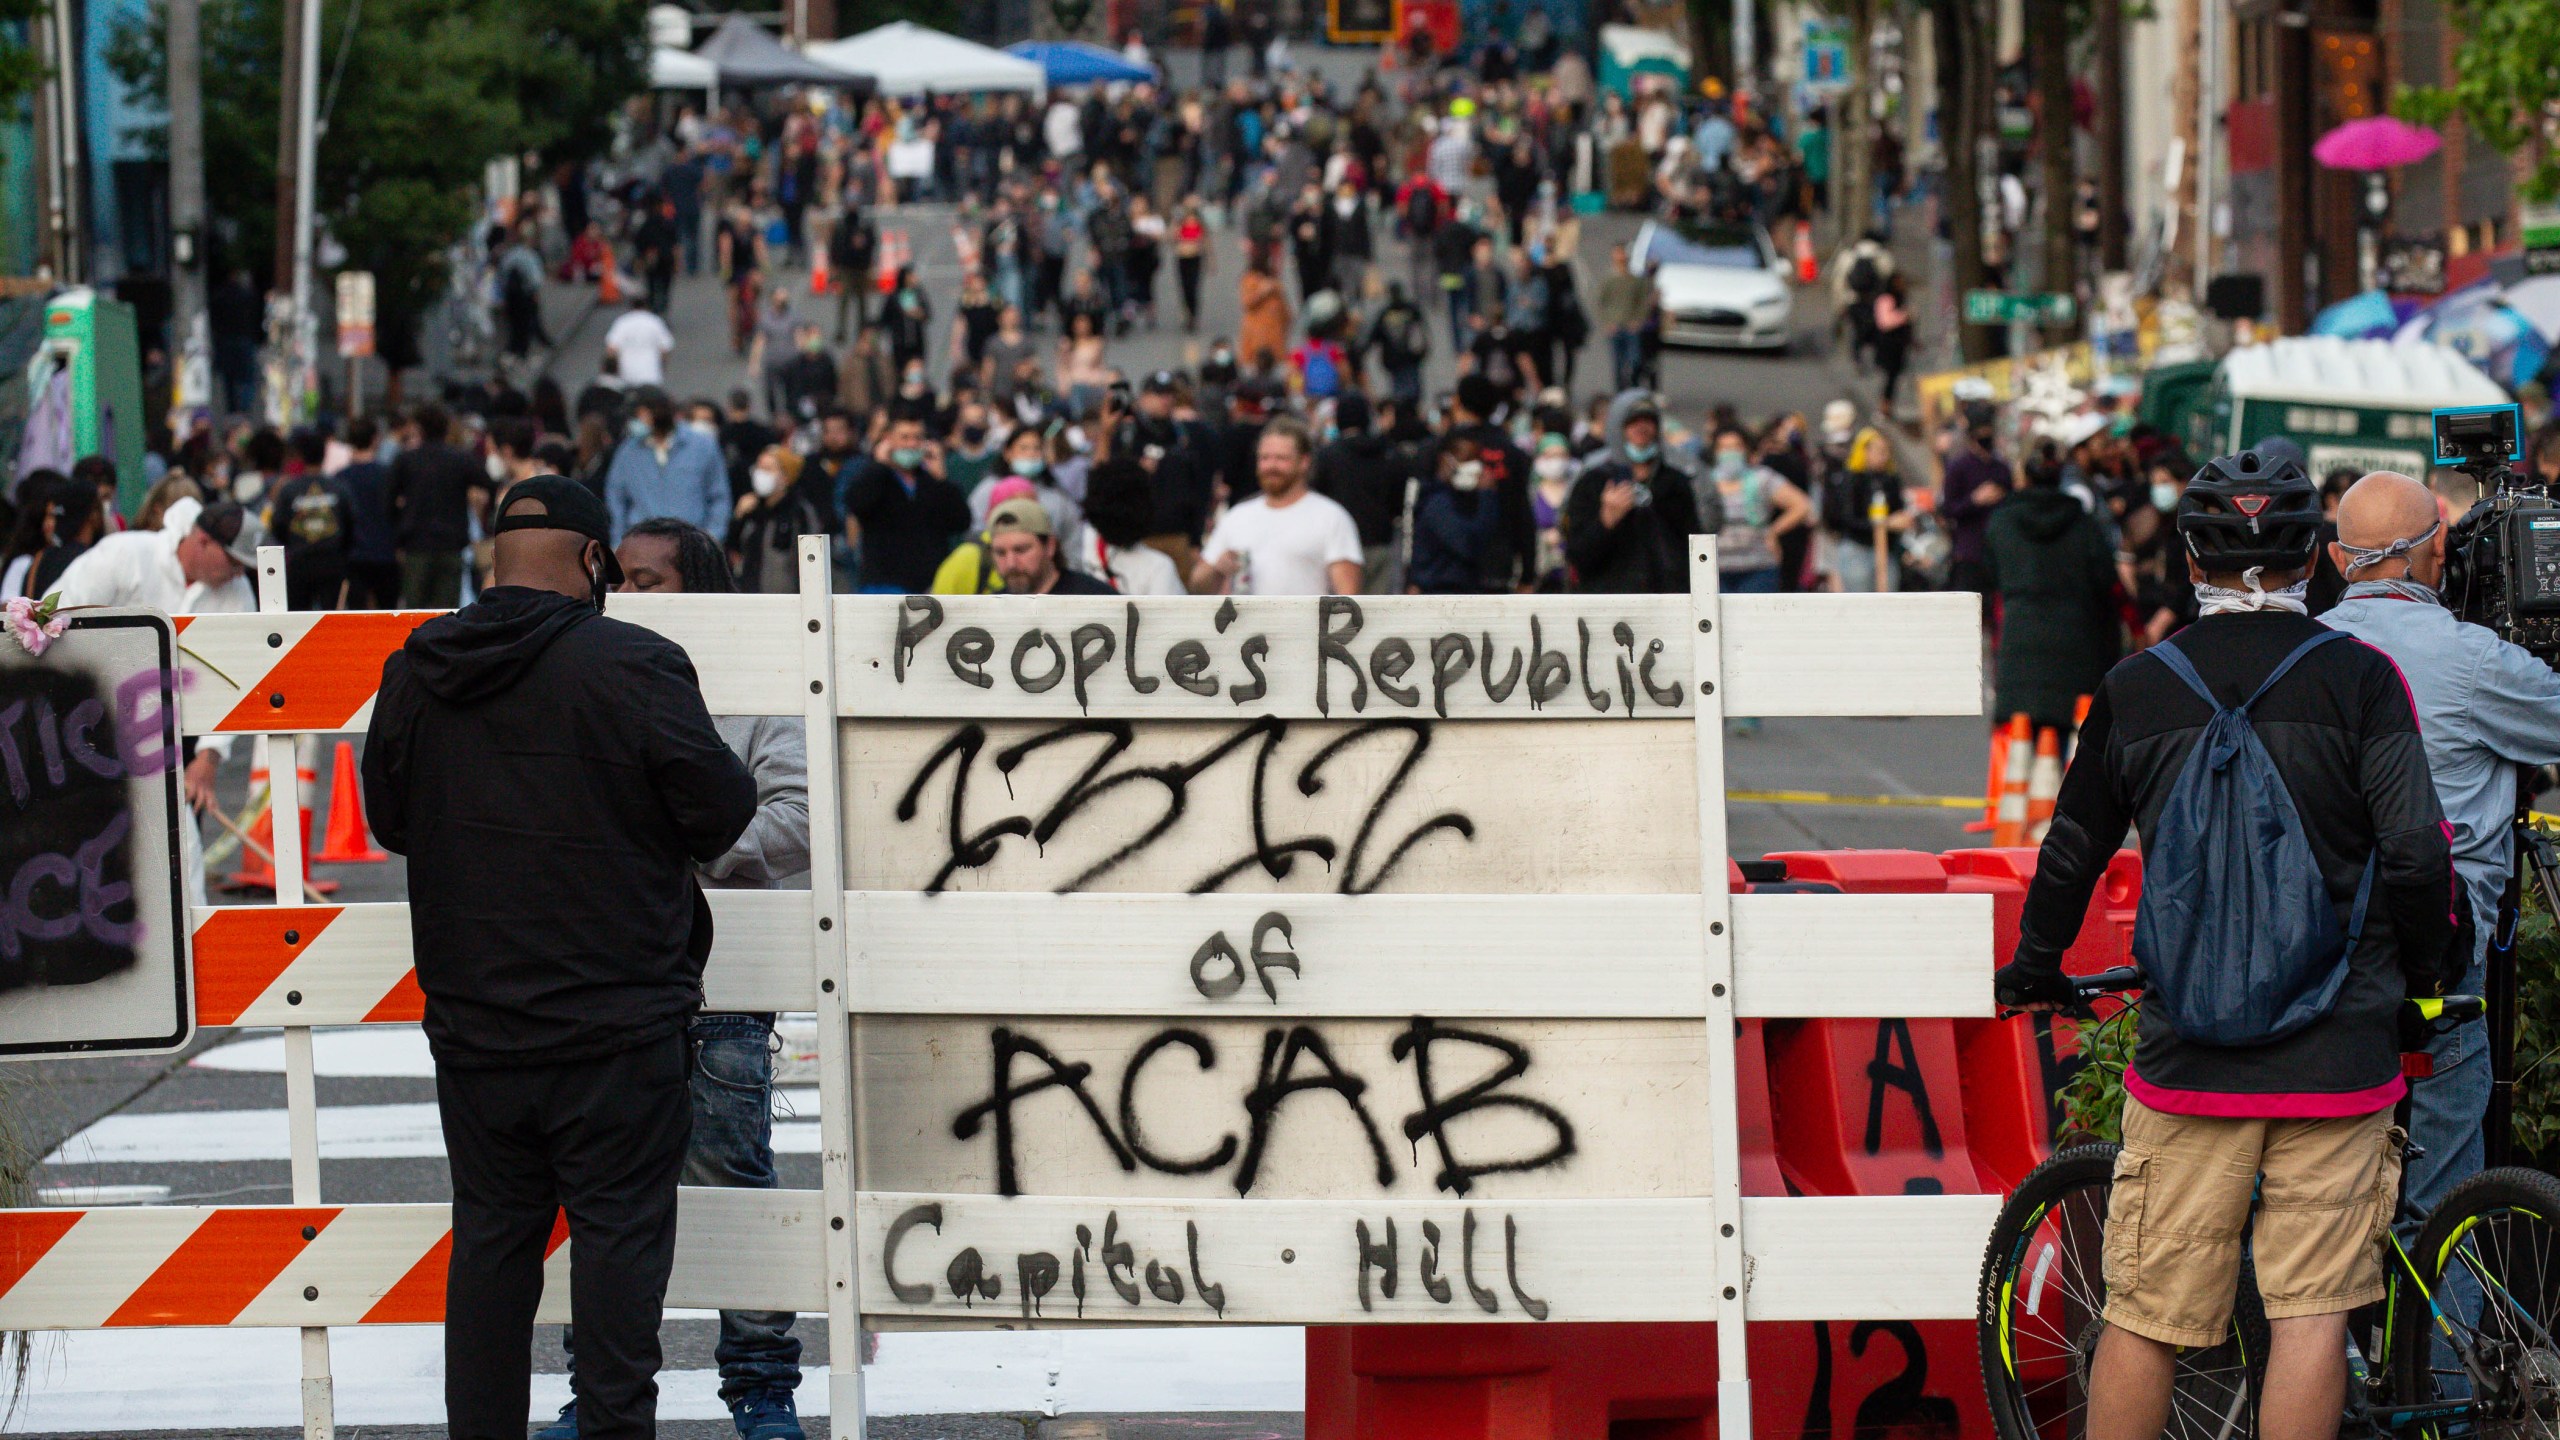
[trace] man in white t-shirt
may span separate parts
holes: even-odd
[[[1355,595],[1362,590],[1363,552],[1354,520],[1340,504],[1309,489],[1313,442],[1306,424],[1293,416],[1280,416],[1264,426],[1256,449],[1256,473],[1261,495],[1230,508],[1212,530],[1191,580],[1195,591],[1255,595]]]
[[[627,388],[664,385],[664,358],[676,346],[675,338],[661,317],[637,302],[614,321],[605,337],[605,351],[614,360],[616,373]]]

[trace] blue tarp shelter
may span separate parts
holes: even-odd
[[[1160,78],[1153,67],[1133,63],[1118,53],[1085,42],[1063,41],[1055,42],[1023,42],[1007,47],[1007,53],[1041,65],[1049,87],[1125,82],[1154,81]]]

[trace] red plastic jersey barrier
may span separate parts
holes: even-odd
[[[1744,1194],[1984,1193],[2005,1191],[2047,1154],[2059,1115],[2052,1095],[2071,1067],[2069,1033],[2036,1016],[2009,1020],[1743,1021],[1737,1047]],[[1306,1435],[1316,1440],[1707,1440],[1715,1432],[1715,1327],[1708,1324],[1596,1324],[1546,1326],[1314,1327],[1307,1334]],[[1755,1324],[1751,1337],[1755,1427],[1759,1440],[1813,1440],[1844,1434],[1919,1434],[1955,1440],[1990,1436],[1972,1327],[1963,1321]],[[1994,897],[1995,955],[1985,956],[1984,977],[2013,951],[2036,851],[2012,848],[1949,852],[1862,851],[1781,853],[1788,888],[1824,885],[1865,893],[1984,893]],[[2064,964],[2075,974],[2127,963],[2141,857],[2125,850],[2112,861]]]

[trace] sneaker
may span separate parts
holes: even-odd
[[[742,1440],[806,1440],[792,1397],[788,1391],[765,1391],[742,1397],[731,1404],[731,1415]]]
[[[577,1414],[577,1402],[573,1399],[563,1406],[556,1419],[533,1433],[531,1440],[579,1440],[580,1432]]]

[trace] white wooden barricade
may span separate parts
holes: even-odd
[[[819,1015],[821,1191],[685,1191],[671,1305],[825,1310],[838,1432],[862,1434],[859,1326],[1716,1320],[1722,1434],[1749,1434],[1745,1320],[1961,1318],[1997,1197],[1741,1198],[1734,1039],[1740,1018],[1987,1015],[1992,918],[1987,896],[1729,895],[1722,744],[1727,716],[1976,714],[1981,690],[1972,597],[1718,595],[1711,543],[1699,543],[1689,596],[1162,600],[828,596],[825,542],[808,538],[799,597],[617,597],[612,611],[685,644],[715,713],[801,715],[809,727],[812,892],[717,892],[707,1005]],[[428,1321],[441,1315],[444,1207],[321,1205],[307,1027],[416,1019],[405,905],[300,905],[297,856],[272,907],[217,907],[196,917],[200,1025],[287,1025],[295,1206],[0,1212],[0,1328],[232,1323],[305,1327],[308,1433],[327,1433],[326,1325]],[[186,699],[188,730],[255,730],[264,710],[312,727],[362,729],[372,686],[322,662],[282,680],[309,616],[205,616],[183,638],[238,684],[201,674]],[[293,835],[292,785],[278,782],[277,834]]]

